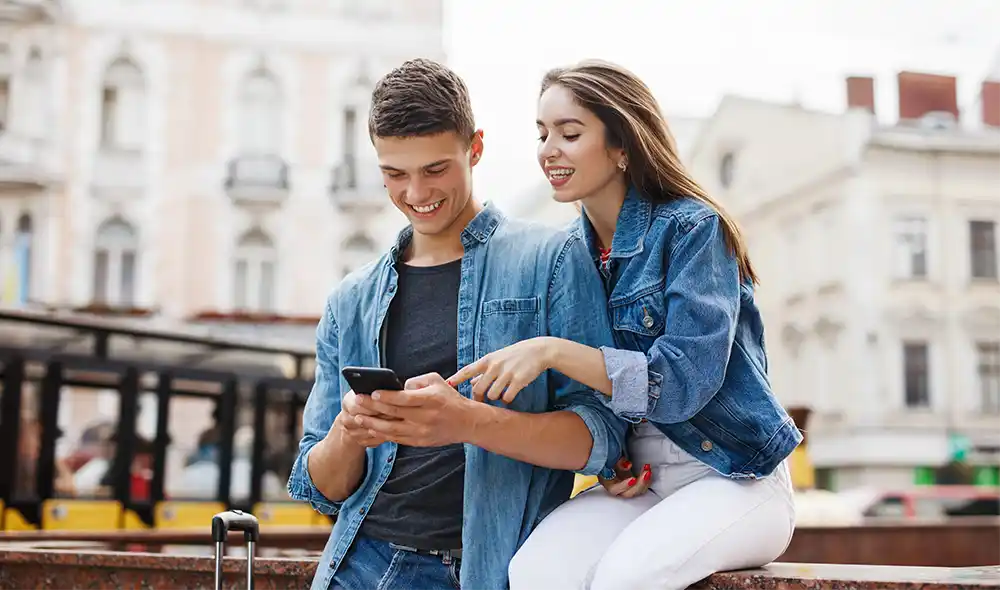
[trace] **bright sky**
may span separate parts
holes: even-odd
[[[476,174],[477,195],[503,203],[542,182],[535,160],[535,104],[540,77],[549,68],[592,56],[619,62],[641,75],[656,93],[668,116],[709,117],[724,94],[731,93],[783,102],[797,100],[807,107],[835,111],[844,109],[844,75],[875,75],[877,110],[886,123],[896,118],[895,73],[902,68],[959,76],[959,107],[974,108],[980,81],[991,71],[1000,76],[1000,0],[755,0],[743,3],[726,0],[575,0],[567,3],[550,0],[448,0],[446,50],[449,62],[469,84],[478,123],[485,131],[486,152]]]

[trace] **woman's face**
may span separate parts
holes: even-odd
[[[605,126],[595,114],[580,105],[569,90],[558,84],[547,89],[539,99],[536,125],[539,131],[538,162],[554,190],[555,199],[560,202],[573,202],[596,194],[613,182],[622,180],[624,172],[618,167],[624,156],[622,149],[607,147]]]

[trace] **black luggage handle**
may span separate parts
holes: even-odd
[[[243,531],[245,540],[251,542],[255,543],[259,541],[259,523],[257,518],[251,514],[237,510],[223,512],[215,515],[212,520],[212,538],[215,543],[226,543],[229,531]]]
[[[222,586],[224,546],[228,538],[229,531],[243,531],[247,546],[247,589],[252,590],[254,586],[254,557],[255,546],[259,539],[259,523],[257,518],[249,513],[237,510],[232,510],[214,515],[212,521],[212,536],[215,546],[215,590],[221,590]]]

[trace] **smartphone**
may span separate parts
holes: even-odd
[[[370,394],[376,390],[403,390],[403,385],[395,372],[388,368],[366,367],[343,367],[342,374],[355,393],[362,394]]]

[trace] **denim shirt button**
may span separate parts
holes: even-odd
[[[704,440],[701,444],[701,449],[706,452],[708,452],[712,450],[713,446],[712,442],[708,440]]]

